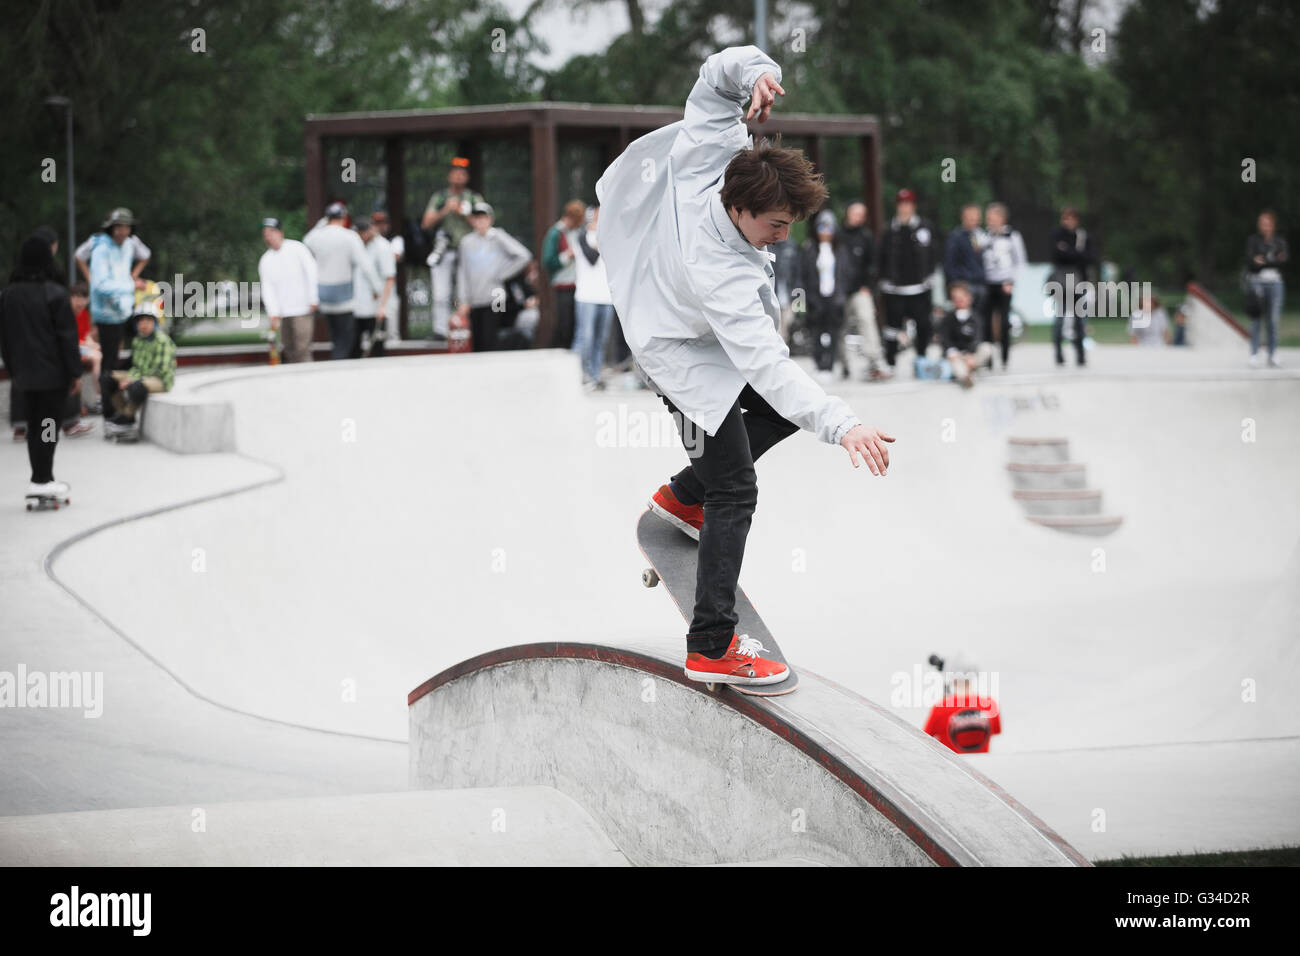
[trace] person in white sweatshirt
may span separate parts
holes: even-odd
[[[597,234],[600,210],[598,204],[591,207],[585,229],[578,231],[578,247],[574,259],[576,269],[575,290],[575,327],[574,346],[579,355],[583,371],[584,384],[596,389],[605,389],[602,377],[603,363],[614,316],[613,298],[608,285],[604,260],[600,257]]]
[[[269,318],[272,334],[280,330],[284,362],[308,362],[312,360],[311,348],[313,339],[315,311],[318,305],[316,261],[302,242],[284,237],[280,219],[269,217],[262,220],[262,236],[267,248],[258,263],[261,303]]]
[[[989,205],[985,210],[986,240],[982,255],[987,289],[983,304],[984,341],[999,343],[1003,371],[1007,368],[1012,338],[1012,320],[1011,303],[1015,282],[1027,263],[1026,251],[1021,234],[1007,223],[1007,207],[1001,203],[996,202]]]
[[[355,290],[354,269],[362,272],[367,283],[373,288],[382,288],[384,284],[378,275],[360,237],[344,225],[348,209],[341,203],[333,203],[326,210],[326,223],[313,228],[302,242],[315,257],[318,271],[318,293],[319,311],[329,322],[331,333],[331,360],[350,359],[357,334],[357,320],[352,310]]]

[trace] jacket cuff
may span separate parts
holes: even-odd
[[[861,421],[856,416],[847,419],[838,426],[832,433],[830,444],[837,445],[841,442],[845,434],[853,428],[861,424]]]

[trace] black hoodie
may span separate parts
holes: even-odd
[[[66,289],[53,280],[53,259],[48,242],[33,235],[22,243],[19,262],[11,277],[11,284],[0,295],[0,355],[16,389],[24,391],[49,390],[68,387],[82,373],[77,326]]]

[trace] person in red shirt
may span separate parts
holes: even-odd
[[[945,680],[945,698],[933,707],[925,724],[925,733],[936,738],[950,749],[959,754],[989,752],[990,737],[1001,732],[999,706],[993,698],[978,694],[976,674],[972,668],[958,671],[945,671],[945,677],[951,676],[951,680]]]
[[[98,391],[102,353],[98,344],[88,307],[89,301],[88,285],[84,282],[77,282],[69,288],[70,301],[77,322],[79,346],[83,368],[89,369],[92,373],[95,387]],[[98,395],[93,404],[88,408],[83,405],[83,414],[102,414],[102,404]]]

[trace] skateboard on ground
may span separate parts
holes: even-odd
[[[58,510],[61,505],[70,507],[70,497],[66,494],[27,494],[26,499],[26,510],[30,512],[34,510]]]
[[[138,421],[131,425],[118,425],[105,418],[103,436],[107,440],[119,443],[126,442],[138,442],[140,438],[140,425]]]
[[[647,509],[638,520],[636,532],[640,550],[651,566],[642,572],[642,582],[648,589],[662,582],[682,616],[690,624],[695,597],[698,543]],[[735,609],[738,616],[737,633],[756,639],[767,649],[759,653],[765,658],[783,663],[789,668],[788,676],[777,684],[757,685],[706,683],[708,690],[726,687],[744,695],[765,697],[786,695],[797,689],[798,675],[786,659],[778,644],[742,590],[737,588]]]

